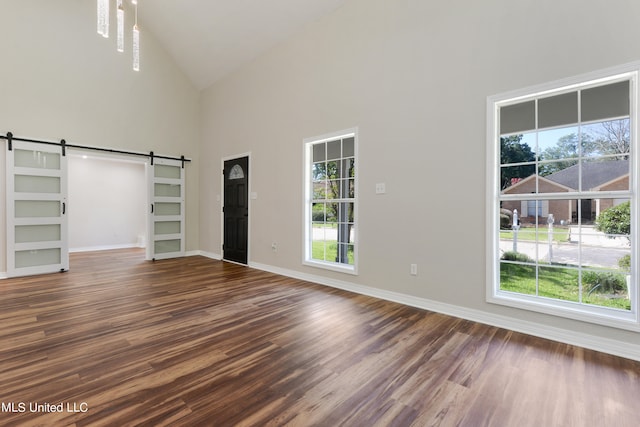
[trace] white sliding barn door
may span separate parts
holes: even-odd
[[[7,275],[11,277],[47,273],[68,270],[69,266],[68,249],[67,217],[67,157],[62,155],[62,146],[38,144],[27,142],[13,141],[11,150],[7,151],[6,162],[7,226]]]
[[[148,170],[150,209],[147,255],[147,259],[164,259],[184,256],[185,252],[184,229],[184,204],[185,198],[183,161],[153,158],[153,161]]]

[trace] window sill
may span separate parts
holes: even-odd
[[[621,329],[640,332],[640,322],[636,313],[628,311],[604,307],[585,305],[569,301],[563,301],[539,297],[523,295],[505,291],[497,291],[487,297],[487,302],[535,312],[542,313],[575,320]]]
[[[304,260],[302,264],[309,266],[326,270],[342,273],[354,275],[358,275],[356,267],[353,265],[343,265],[335,263],[329,262],[325,262],[317,260]]]

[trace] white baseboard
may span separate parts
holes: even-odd
[[[640,345],[610,339],[548,326],[513,318],[435,301],[395,292],[388,291],[343,281],[281,268],[259,263],[250,263],[249,267],[281,275],[332,287],[397,303],[497,327],[563,343],[577,346],[633,360],[640,361]]]
[[[200,250],[201,251],[195,251],[193,252],[197,252],[193,254],[195,255],[199,255],[216,260],[222,260],[222,255]]]
[[[94,251],[112,250],[119,249],[143,248],[136,243],[132,243],[130,244],[104,245],[94,246],[89,247],[71,248],[69,249],[69,253],[87,252]]]

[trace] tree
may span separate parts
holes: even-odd
[[[549,163],[541,163],[539,166],[539,172],[542,177],[559,171],[565,169],[578,163],[578,159],[581,151],[583,156],[590,155],[594,150],[593,138],[588,134],[582,134],[582,147],[580,147],[581,141],[575,133],[571,133],[560,138],[555,146],[548,147],[540,154],[540,160],[546,161],[551,160],[559,160]]]
[[[501,145],[500,154],[501,165],[515,163],[533,162],[537,159],[531,148],[528,144],[521,142],[523,134],[506,137],[501,137],[500,140]],[[501,168],[501,190],[508,188],[512,183],[529,176],[535,173],[535,164],[521,165]]]
[[[595,229],[604,233],[610,238],[616,237],[616,235],[624,235],[629,236],[630,232],[630,202],[625,202],[605,210],[598,215],[595,224]]]
[[[550,163],[540,163],[539,168],[540,175],[545,176],[567,168],[576,164],[578,157],[615,155],[622,154],[622,158],[627,159],[630,151],[630,144],[629,119],[620,119],[584,126],[580,138],[574,132],[559,138],[556,145],[546,148],[540,155],[540,160],[546,161],[557,160]]]
[[[593,149],[602,155],[619,154],[623,154],[624,159],[627,159],[630,151],[630,136],[629,119],[619,119],[600,123],[598,127],[593,127],[589,129],[589,134],[593,140]]]

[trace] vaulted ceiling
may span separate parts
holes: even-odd
[[[164,46],[198,89],[204,89],[222,77],[298,32],[306,25],[330,13],[344,4],[347,0],[152,0],[139,2],[139,19],[142,26],[153,34]]]

